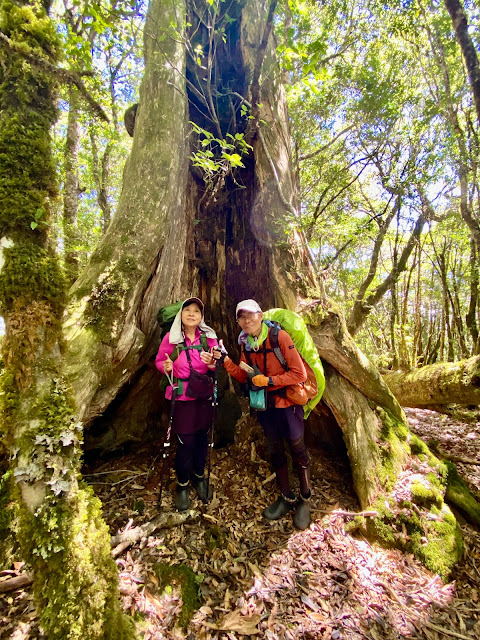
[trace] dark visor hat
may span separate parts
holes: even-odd
[[[199,298],[195,297],[191,297],[184,301],[182,305],[182,310],[187,306],[192,303],[196,303],[200,307],[202,314],[203,317],[204,313],[204,305],[202,301]]]

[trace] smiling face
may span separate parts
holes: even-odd
[[[240,310],[238,314],[237,320],[239,324],[243,331],[250,335],[257,336],[260,334],[263,316],[263,313],[259,312],[251,312],[243,310]]]
[[[195,329],[200,323],[202,319],[202,311],[197,303],[193,302],[186,306],[182,309],[181,318],[184,329]]]

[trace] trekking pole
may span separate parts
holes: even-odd
[[[163,445],[163,458],[160,482],[160,486],[157,504],[157,508],[160,509],[162,500],[163,485],[165,473],[172,449],[171,444],[171,433],[173,422],[174,409],[178,386],[174,386],[173,373],[171,378],[167,372],[165,372],[172,388],[172,394],[169,419],[167,433]]]
[[[207,500],[208,502],[209,488],[210,484],[211,462],[211,451],[214,445],[214,427],[216,416],[218,404],[218,368],[220,364],[220,360],[216,360],[214,374],[214,392],[212,398],[212,403],[213,413],[207,452],[207,471],[206,492]]]

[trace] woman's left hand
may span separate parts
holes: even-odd
[[[203,362],[208,366],[212,365],[214,361],[213,353],[211,351],[209,352],[203,351],[199,354]]]

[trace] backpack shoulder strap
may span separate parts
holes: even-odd
[[[269,327],[269,336],[270,344],[274,353],[284,370],[286,371],[290,370],[288,364],[281,350],[279,345],[278,334],[281,329],[281,325],[277,322],[272,322],[273,326]]]
[[[207,339],[206,335],[202,332],[200,336],[200,341],[204,351],[208,352],[209,350],[208,342]]]
[[[173,363],[179,356],[181,349],[179,344],[175,345],[174,349],[170,355],[171,356],[169,356]]]

